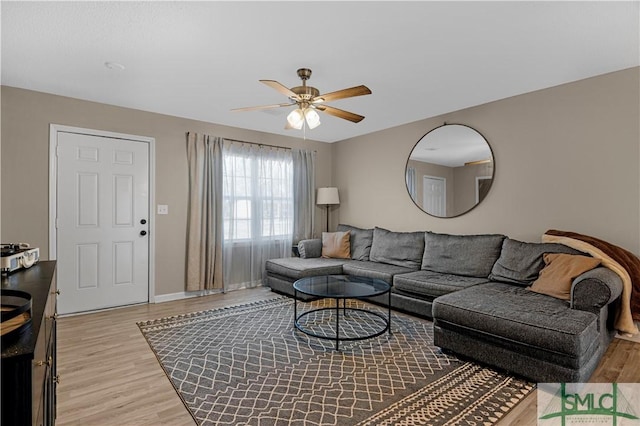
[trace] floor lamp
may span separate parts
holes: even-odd
[[[329,205],[339,205],[340,203],[339,199],[338,188],[334,187],[321,187],[323,188],[318,188],[317,193],[316,201],[317,205],[324,205],[326,209],[326,232],[329,232]]]

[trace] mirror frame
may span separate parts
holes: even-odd
[[[445,123],[430,130],[421,137],[419,139],[413,146],[407,158],[404,171],[404,181],[407,194],[413,203],[419,210],[432,217],[443,219],[449,219],[459,217],[472,211],[485,200],[492,188],[496,173],[496,164],[495,157],[492,146],[484,135],[476,129],[468,125],[459,123],[449,123],[445,122]],[[407,172],[411,155],[419,143],[426,137],[433,132],[443,127],[453,125],[462,126],[472,130],[482,137],[488,147],[491,154],[492,164],[491,183],[484,198],[465,211],[452,216],[440,216],[430,213],[423,209],[411,195],[407,182]]]

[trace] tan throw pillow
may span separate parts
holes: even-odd
[[[595,268],[602,262],[598,259],[585,256],[554,253],[544,253],[543,258],[546,266],[540,271],[538,279],[531,285],[530,290],[565,300],[570,300],[570,296],[571,286],[574,279],[583,273]]]
[[[350,259],[350,230],[345,232],[334,232],[332,233],[322,232],[322,258],[339,258]]]

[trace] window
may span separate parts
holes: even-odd
[[[223,175],[223,221],[225,241],[233,241],[290,238],[293,231],[293,180],[292,161],[290,153],[282,150],[271,150],[262,148],[232,147],[223,153],[224,170]]]

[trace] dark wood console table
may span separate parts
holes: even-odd
[[[1,289],[21,290],[30,294],[32,298],[32,327],[14,341],[2,346],[0,367],[2,376],[1,383],[1,425],[54,425],[56,414],[56,385],[59,379],[56,372],[56,302],[57,290],[55,276],[55,261],[42,261],[27,269],[18,271],[6,276],[2,276]]]

